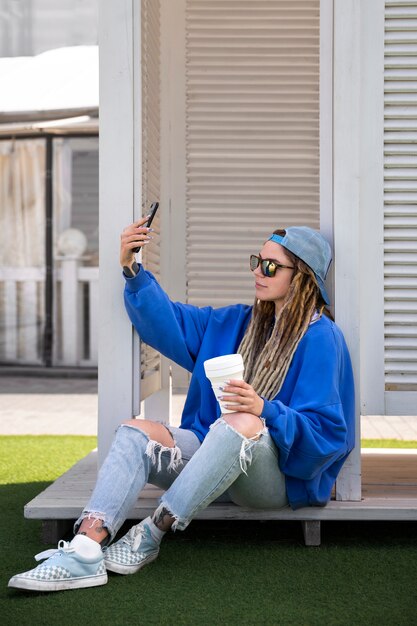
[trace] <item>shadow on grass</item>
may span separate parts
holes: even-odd
[[[2,624],[11,625],[42,624],[46,626],[58,624],[63,626],[88,622],[117,625],[134,624],[278,624],[317,625],[348,624],[411,625],[416,619],[415,590],[417,567],[417,522],[373,523],[349,522],[328,522],[323,525],[321,548],[304,548],[300,524],[296,522],[193,522],[186,531],[168,534],[157,561],[136,575],[126,577],[109,574],[109,583],[104,587],[57,593],[29,593],[6,589],[9,576],[35,566],[34,554],[46,548],[40,542],[40,522],[23,519],[23,505],[44,489],[49,483],[27,483],[0,487],[1,613]]]

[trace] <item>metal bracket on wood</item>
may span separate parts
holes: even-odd
[[[317,520],[310,521],[301,521],[304,538],[305,544],[307,546],[320,546],[321,542],[321,522]]]
[[[50,520],[42,520],[41,539],[42,543],[57,543],[61,539],[66,536],[71,529],[73,525],[73,520],[63,519],[54,520],[48,519]]]

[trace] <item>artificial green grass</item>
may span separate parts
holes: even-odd
[[[81,458],[95,448],[97,444],[97,438],[92,436],[18,436],[0,436],[0,484],[21,483],[44,481],[51,481],[68,469]]]
[[[323,523],[321,548],[306,548],[303,543],[300,525],[295,522],[193,522],[186,531],[168,534],[157,561],[134,576],[110,575],[107,586],[82,590],[42,594],[6,589],[7,580],[13,574],[36,566],[33,555],[46,547],[40,544],[40,522],[23,519],[23,505],[79,458],[95,446],[94,438],[78,437],[0,437],[1,475],[4,483],[0,488],[0,617],[2,624],[17,626],[63,626],[89,623],[114,626],[151,624],[184,625],[295,625],[299,626],[366,625],[410,625],[416,623],[417,522],[345,522]]]
[[[366,448],[395,448],[410,449],[417,448],[417,441],[406,441],[395,439],[361,439],[361,447]]]

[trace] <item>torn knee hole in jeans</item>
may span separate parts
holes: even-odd
[[[223,423],[227,428],[231,430],[237,434],[242,438],[242,442],[240,451],[239,456],[240,466],[243,473],[247,474],[247,467],[251,464],[252,460],[252,443],[259,441],[262,435],[267,433],[268,431],[265,423],[265,419],[261,417],[259,418],[262,422],[262,426],[260,431],[253,436],[249,438],[244,435],[222,417],[220,417],[212,426],[218,422]]]
[[[258,418],[262,421],[262,426],[256,434],[251,437],[247,437],[237,429],[223,417],[221,417],[212,424],[211,423],[210,429],[219,423],[223,423],[226,427],[232,430],[247,441],[256,441],[260,439],[262,435],[268,433],[268,429],[266,426],[265,419],[261,417]]]
[[[155,440],[150,439],[149,435],[140,428],[140,426],[134,426],[128,423],[122,423],[118,428],[126,428],[138,432],[148,440],[146,446],[145,453],[150,459],[153,465],[157,465],[157,470],[159,473],[162,469],[162,455],[164,452],[168,452],[170,456],[169,463],[167,467],[167,471],[173,471],[182,463],[182,456],[180,448],[177,446],[173,436],[169,429],[163,424],[172,437],[174,444],[173,448],[166,446]]]
[[[173,471],[181,464],[182,457],[180,448],[174,443],[174,447],[167,447],[158,442],[153,440],[149,440],[146,447],[145,454],[150,458],[153,465],[157,465],[157,470],[159,473],[162,469],[162,454],[167,451],[170,455],[170,460],[166,470]]]

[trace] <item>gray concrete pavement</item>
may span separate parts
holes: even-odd
[[[60,434],[97,435],[97,379],[81,379],[11,376],[1,376],[0,381],[0,434]],[[417,416],[363,416],[361,420],[361,434],[363,438],[417,440]],[[178,425],[185,398],[184,394],[173,394],[173,423]]]

